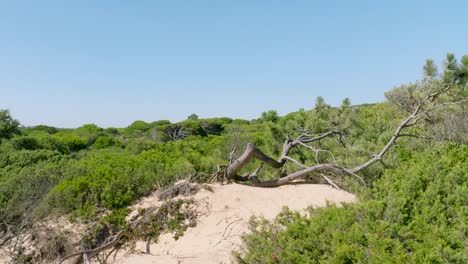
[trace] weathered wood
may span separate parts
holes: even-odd
[[[132,238],[137,237],[137,235],[133,233],[126,231],[120,231],[115,237],[112,241],[104,245],[94,249],[88,250],[83,251],[68,255],[64,257],[60,260],[59,264],[63,263],[64,261],[73,257],[75,257],[83,255],[84,261],[86,262],[90,258],[94,257],[96,255],[101,252],[112,248],[118,244],[123,237]]]
[[[454,87],[453,83],[440,91],[428,94],[424,100],[415,105],[407,117],[400,122],[389,140],[385,145],[380,152],[368,160],[352,168],[347,168],[337,165],[333,155],[329,150],[316,149],[307,144],[312,142],[321,140],[328,137],[337,135],[340,136],[340,142],[343,133],[339,131],[330,131],[317,136],[313,136],[306,131],[301,130],[302,134],[293,140],[288,138],[283,144],[281,156],[277,160],[267,155],[252,144],[247,145],[243,154],[236,160],[232,162],[232,153],[228,164],[223,167],[218,166],[218,175],[221,171],[224,167],[224,175],[228,180],[245,181],[251,181],[253,186],[262,187],[275,187],[286,184],[299,178],[315,173],[321,176],[331,185],[339,189],[328,177],[322,174],[324,172],[335,174],[347,175],[355,177],[365,184],[364,180],[360,177],[357,173],[380,161],[396,142],[398,138],[408,134],[402,134],[403,130],[414,125],[423,117],[429,113],[436,110],[447,106],[466,103],[468,99],[466,97],[458,101],[440,103],[431,105],[427,107],[428,102],[432,103],[437,96],[448,91]],[[240,175],[238,174],[248,163],[255,159],[274,168],[282,168],[288,160],[302,167],[302,169],[286,176],[271,180],[265,181],[259,181],[258,176],[261,167],[254,172],[246,175]],[[311,166],[307,166],[288,156],[291,149],[297,146],[301,146],[315,153],[317,165]],[[320,164],[318,156],[320,152],[328,152],[333,158],[335,164]]]

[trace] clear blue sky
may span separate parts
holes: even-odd
[[[384,92],[397,85],[420,79],[421,67],[426,58],[433,58],[440,63],[447,52],[453,52],[459,57],[468,53],[468,1],[330,1],[266,0],[158,1],[112,0],[46,1],[0,0],[0,109],[6,108],[24,125],[46,124],[61,127],[76,127],[86,123],[93,123],[105,127],[111,126],[124,127],[136,120],[153,121],[163,119],[178,121],[195,112],[201,117],[225,116],[250,119],[258,117],[264,110],[275,109],[282,115],[300,108],[312,109],[316,97],[322,95],[329,104],[337,105],[347,96],[355,104],[384,101]]]

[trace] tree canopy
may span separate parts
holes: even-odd
[[[0,108],[0,138],[9,139],[15,135],[16,134],[20,134],[19,125],[20,125],[19,121],[15,119],[10,115],[9,110],[1,110]]]

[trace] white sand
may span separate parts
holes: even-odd
[[[214,193],[203,190],[194,196],[195,200],[199,202],[199,210],[201,214],[196,227],[188,229],[180,239],[175,241],[170,233],[160,237],[158,243],[151,245],[151,255],[143,254],[137,254],[119,253],[115,262],[120,264],[135,263],[148,264],[152,263],[171,264],[181,263],[185,264],[192,263],[233,263],[231,252],[240,249],[242,244],[240,236],[248,230],[248,222],[252,215],[261,216],[271,220],[286,206],[294,210],[302,210],[309,206],[322,207],[327,205],[327,201],[339,204],[345,202],[354,202],[356,198],[352,194],[334,189],[326,185],[303,184],[282,186],[278,188],[257,188],[234,184],[221,186],[213,185]],[[154,195],[141,201],[135,208],[153,206],[160,203]],[[145,242],[137,242],[137,251],[145,252]]]

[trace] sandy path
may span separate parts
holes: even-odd
[[[193,196],[200,204],[200,211],[202,215],[199,219],[197,226],[186,231],[183,237],[175,241],[170,234],[161,236],[157,244],[151,246],[151,255],[135,254],[126,255],[122,253],[117,257],[116,262],[120,264],[135,263],[149,264],[154,263],[168,264],[177,263],[233,263],[231,252],[240,248],[241,244],[240,235],[248,230],[248,221],[252,215],[261,216],[272,219],[280,212],[283,206],[296,210],[300,210],[310,206],[318,207],[326,205],[327,201],[338,203],[355,201],[355,196],[349,193],[337,190],[325,185],[304,184],[300,185],[289,185],[276,188],[256,188],[233,184],[223,186],[215,185],[213,193],[204,190]],[[145,208],[149,205],[159,203],[155,197],[148,197],[139,204]],[[137,244],[137,250],[144,251],[145,243],[141,242]]]

